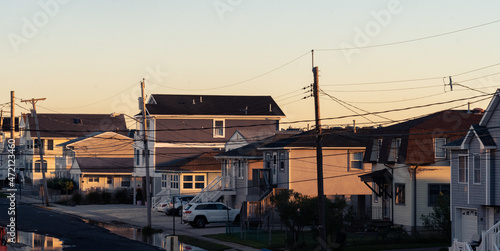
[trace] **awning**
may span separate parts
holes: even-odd
[[[363,181],[377,196],[381,197],[385,194],[392,198],[392,194],[390,191],[391,189],[388,190],[385,188],[389,186],[384,186],[384,184],[391,185],[392,183],[393,177],[391,173],[390,173],[388,169],[384,169],[382,170],[377,171],[367,174],[361,175],[359,176],[362,182]],[[372,182],[376,184],[378,189],[374,189],[368,182]]]

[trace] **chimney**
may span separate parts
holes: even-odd
[[[471,113],[470,106],[470,102],[468,102],[468,104],[467,113],[470,114]]]
[[[202,103],[203,102],[202,97],[201,95],[199,98],[199,102]]]
[[[193,99],[193,104],[197,104],[195,102],[195,99]]]
[[[269,112],[272,112],[272,104],[269,104]]]

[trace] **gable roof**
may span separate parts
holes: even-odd
[[[233,158],[238,157],[250,159],[250,158],[255,159],[262,159],[263,155],[262,150],[259,150],[259,148],[267,144],[288,138],[293,136],[297,134],[296,132],[291,132],[283,131],[281,132],[275,132],[276,134],[272,136],[266,138],[246,145],[235,149],[233,149],[215,156],[216,159],[221,158]]]
[[[65,138],[82,137],[90,133],[106,131],[112,131],[120,134],[126,136],[128,135],[125,119],[123,114],[116,116],[111,116],[108,114],[53,114],[42,113],[37,114],[41,137]],[[36,136],[36,131],[35,120],[31,115],[27,115],[32,138]]]
[[[94,158],[82,157],[78,157],[74,159],[77,162],[81,172],[84,173],[123,173],[125,174],[134,172],[133,171],[134,162],[133,164],[133,158]]]
[[[495,108],[497,108],[500,101],[500,89],[497,89],[486,110],[480,122],[479,123],[480,126],[486,126],[492,115],[497,109]]]
[[[249,116],[275,116],[284,117],[285,115],[281,109],[272,98],[271,96],[235,96],[213,95],[180,95],[158,94],[152,94],[149,101],[146,105],[147,111],[152,115],[226,115]]]
[[[133,141],[133,139],[127,136],[125,136],[121,134],[113,132],[95,132],[85,135],[86,136],[76,138],[57,145],[58,146],[67,147],[65,146],[70,146],[76,143],[78,143],[87,139],[93,138],[97,138],[101,141],[110,140],[114,140],[118,139],[123,140],[128,140]]]
[[[474,137],[478,139],[480,144],[481,149],[496,149],[496,144],[488,129],[484,126],[480,126],[476,124],[474,124],[474,126],[473,124],[465,137],[464,137],[460,143],[459,148],[454,148],[455,149],[468,149],[468,146]],[[449,144],[451,145],[446,145],[451,147],[452,149],[453,145]]]

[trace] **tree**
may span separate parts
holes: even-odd
[[[443,234],[446,239],[451,240],[451,228],[450,205],[450,196],[448,195],[441,194],[438,198],[437,204],[433,207],[433,211],[427,215],[420,215],[423,222],[424,227],[428,230],[433,231],[437,231]]]

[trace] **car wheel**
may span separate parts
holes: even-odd
[[[201,228],[205,227],[205,226],[207,223],[206,219],[203,217],[200,217],[196,218],[194,223],[196,227]]]
[[[183,207],[179,207],[177,210],[176,215],[178,216],[182,216],[182,213]]]

